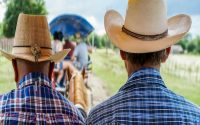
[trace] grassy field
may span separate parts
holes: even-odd
[[[163,66],[163,71],[169,74],[173,74],[175,76],[182,78],[187,79],[194,82],[199,83],[200,83],[200,56],[184,55],[172,55],[174,56],[170,56],[168,60]]]
[[[15,88],[15,86],[16,86],[14,82],[13,71],[11,62],[2,57],[0,57],[0,94],[2,94],[6,93]]]
[[[93,72],[98,76],[104,80],[105,84],[105,85],[108,89],[109,95],[112,95],[118,91],[121,86],[125,83],[127,79],[127,75],[125,70],[123,62],[121,61],[119,56],[115,53],[111,51],[107,52],[109,53],[107,55],[105,50],[98,50],[92,55],[93,65]],[[167,86],[168,87],[176,93],[181,95],[193,102],[199,105],[200,105],[200,83],[192,82],[191,81],[191,80],[186,79],[177,77],[163,72],[164,71],[163,69],[161,73],[163,76],[163,78]]]
[[[123,62],[121,61],[119,56],[115,53],[111,51],[109,51],[107,55],[105,50],[98,50],[92,55],[93,65],[93,72],[103,80],[104,80],[105,85],[107,88],[109,96],[110,95],[112,95],[117,92],[122,85],[126,82],[127,78],[127,74],[125,70]],[[192,80],[185,79],[174,76],[166,73],[162,71],[163,78],[166,83],[167,86],[172,90],[188,99],[197,104],[200,105],[200,83],[192,82]],[[16,84],[15,86],[13,75],[13,71],[11,63],[4,58],[0,56],[0,94],[6,93],[15,88]]]

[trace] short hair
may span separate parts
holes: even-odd
[[[132,64],[142,66],[147,63],[148,63],[155,66],[156,65],[160,64],[162,59],[164,59],[166,56],[166,51],[164,50],[162,50],[157,52],[143,53],[131,53],[125,52],[126,56],[126,59],[132,63]]]
[[[63,40],[63,36],[62,32],[61,32],[55,31],[57,32],[54,32],[53,36],[54,40],[57,40],[62,41]]]

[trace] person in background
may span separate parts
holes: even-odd
[[[88,37],[86,41],[88,41],[86,43],[88,47],[88,50],[89,54],[92,54],[93,50],[93,48],[89,41]]]
[[[71,60],[72,55],[73,57],[74,50],[76,46],[76,43],[71,41],[70,41],[68,37],[64,37],[65,42],[63,46],[63,49],[71,49],[71,50],[67,56],[66,55],[65,60],[68,60],[66,61]]]
[[[75,48],[72,58],[71,58],[74,63],[75,67],[79,70],[81,71],[82,70],[87,66],[88,62],[88,47],[87,45],[81,36],[81,34],[79,33],[76,34],[77,46]]]
[[[53,49],[52,47],[54,53],[56,53],[62,50],[63,50],[63,43],[62,45],[63,36],[62,32],[58,31],[54,32],[53,36],[53,40],[52,45]]]
[[[76,107],[63,96],[58,92],[52,88],[51,78],[54,67],[54,63],[58,62],[64,58],[70,50],[63,50],[53,54],[52,49],[50,38],[49,30],[47,21],[46,16],[29,15],[25,14],[20,14],[18,18],[17,26],[13,45],[12,54],[4,51],[0,50],[0,53],[12,62],[15,75],[15,80],[17,84],[17,89],[10,92],[6,94],[0,96],[0,122],[4,125],[45,125],[49,124],[54,125],[82,125],[85,123],[84,119]]]
[[[89,41],[89,40],[88,38],[86,43],[88,47],[88,54],[89,52],[88,59],[88,63],[86,69],[86,70],[91,71],[92,69],[92,60],[90,54],[94,53],[93,52],[93,48]]]
[[[161,63],[165,62],[170,54],[171,46],[181,40],[189,30],[192,22],[190,16],[182,14],[167,19],[166,1],[162,0],[129,0],[125,21],[121,15],[117,11],[113,10],[108,11],[105,16],[105,28],[108,35],[113,44],[117,46],[120,50],[121,59],[123,60],[128,76],[127,82],[120,88],[119,92],[104,102],[100,104],[91,111],[86,121],[86,124],[91,125],[128,125],[132,124],[137,125],[147,125],[151,124],[162,125],[200,125],[200,108],[183,97],[176,94],[167,88],[160,74]]]
[[[63,43],[62,45],[63,36],[62,32],[55,32],[53,35],[53,39],[54,39],[52,43],[53,51],[55,53],[56,53],[63,50]],[[59,61],[61,62],[56,63],[54,68],[54,72],[57,72],[58,74],[57,80],[55,81],[57,86],[60,87],[61,87],[65,86],[60,83],[64,75],[63,65],[63,61]]]

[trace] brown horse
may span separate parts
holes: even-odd
[[[67,62],[65,62],[65,66],[67,67],[65,73],[66,77],[65,75],[64,81],[66,82],[65,88],[60,88],[62,89],[55,88],[62,93],[73,103],[80,108],[81,108],[87,113],[89,109],[91,106],[90,94],[90,90],[88,88],[86,83],[85,82],[87,78],[87,75],[85,71],[84,70],[81,72],[76,69],[71,63]],[[54,78],[56,78],[56,72],[54,72]],[[55,82],[55,79],[54,80]]]

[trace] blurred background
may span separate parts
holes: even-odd
[[[125,16],[128,0],[64,0],[55,0],[57,1],[49,0],[0,0],[0,48],[10,52],[12,48],[11,48],[15,31],[16,24],[19,13],[47,15],[49,24],[57,17],[64,14],[72,14],[81,16],[93,26],[95,30],[87,36],[88,41],[95,51],[91,54],[92,64],[92,72],[89,81],[94,93],[94,100],[98,103],[102,101],[116,93],[122,85],[126,82],[127,76],[124,65],[119,56],[119,51],[116,47],[112,45],[104,30],[104,15],[107,10],[114,9],[121,13],[124,17]],[[180,13],[183,13],[191,15],[193,22],[190,32],[178,44],[173,46],[172,53],[166,63],[162,66],[161,72],[164,80],[169,88],[193,102],[200,105],[200,41],[200,0],[166,0],[168,7],[168,16],[170,17]],[[6,93],[15,88],[15,84],[13,78],[13,72],[11,64],[4,58],[0,56],[0,94]],[[69,38],[73,40],[73,36]]]

